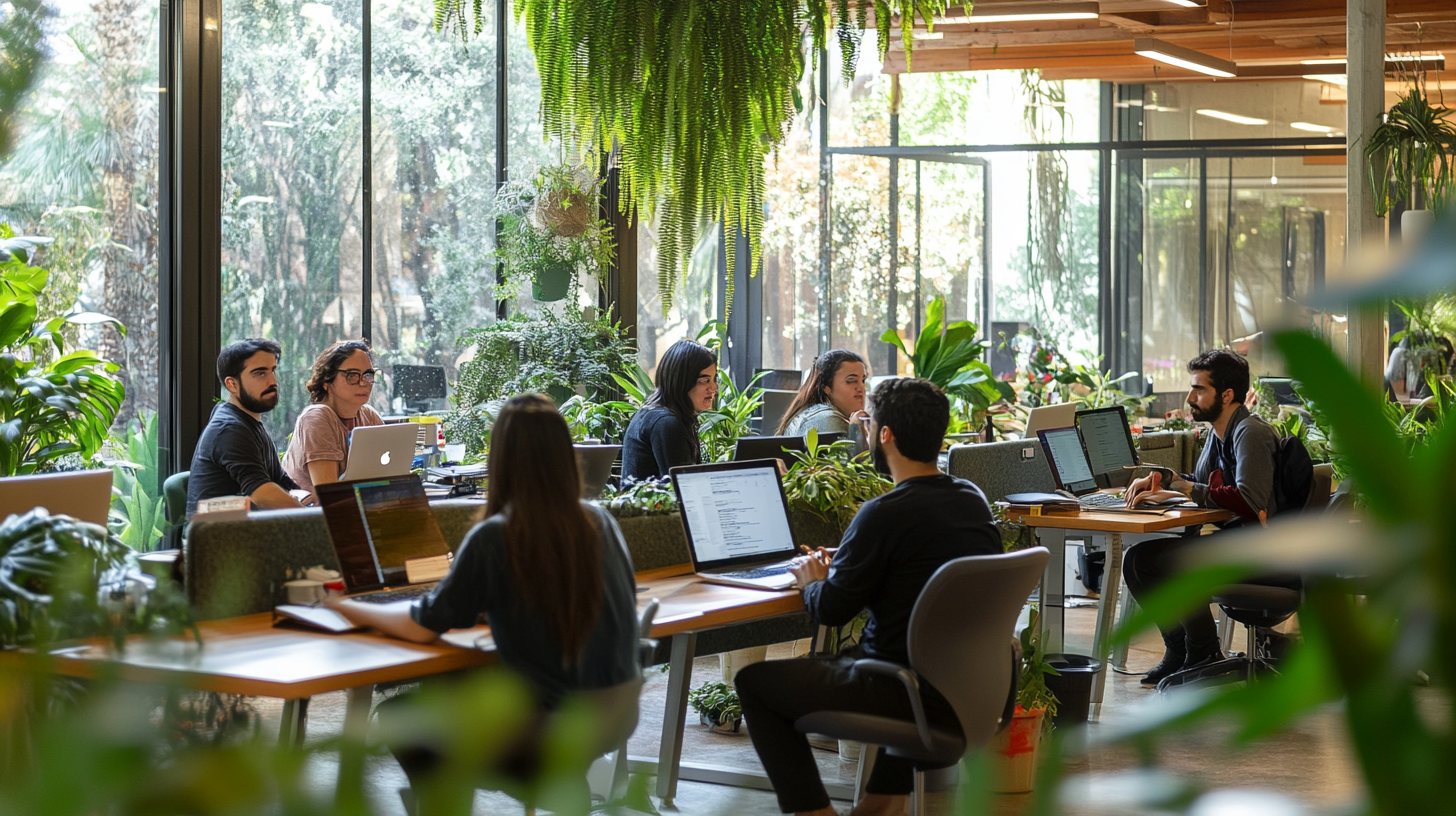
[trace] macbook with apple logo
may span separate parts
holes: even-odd
[[[411,422],[354,428],[351,434],[345,473],[340,477],[340,481],[352,481],[400,476],[410,473],[414,459],[419,426]]]

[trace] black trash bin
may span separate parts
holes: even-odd
[[[1060,728],[1085,723],[1088,718],[1091,693],[1096,674],[1102,662],[1084,654],[1046,654],[1045,661],[1058,671],[1059,675],[1045,675],[1045,685],[1058,699],[1057,712],[1052,721]]]

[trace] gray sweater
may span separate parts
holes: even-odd
[[[1236,486],[1239,495],[1254,512],[1264,511],[1271,519],[1279,508],[1275,507],[1274,489],[1279,441],[1278,432],[1262,418],[1253,414],[1243,405],[1237,405],[1222,438],[1212,435],[1205,447],[1196,466],[1190,496],[1197,504],[1204,507],[1227,507],[1216,501],[1218,491],[1210,490],[1209,483],[1213,471],[1222,470],[1222,482],[1225,487]]]

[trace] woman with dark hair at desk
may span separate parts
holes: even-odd
[[[832,349],[815,359],[807,377],[794,398],[776,430],[776,435],[803,436],[812,428],[820,433],[845,433],[864,416],[865,397],[869,371],[864,359],[858,353],[845,349]]]
[[[307,386],[311,404],[298,416],[290,443],[282,462],[283,469],[298,485],[312,493],[317,485],[337,482],[344,473],[351,433],[355,428],[382,425],[384,421],[369,404],[377,375],[369,345],[364,340],[346,340],[332,344],[317,356]]]
[[[548,398],[530,394],[507,401],[494,425],[488,464],[490,477],[483,519],[466,535],[448,574],[428,596],[416,603],[372,604],[336,599],[325,602],[354,622],[406,640],[427,644],[449,629],[473,627],[485,615],[501,661],[528,679],[543,713],[553,710],[571,693],[605,689],[633,680],[640,672],[633,567],[618,525],[604,509],[580,500],[580,479],[568,427]],[[428,745],[390,745],[418,793],[442,757]],[[528,773],[535,759],[529,738],[505,759],[510,769]],[[408,718],[408,697],[381,716]],[[440,812],[469,812],[453,802],[440,804]]]
[[[716,358],[708,348],[694,341],[682,340],[671,346],[660,358],[655,375],[655,389],[632,419],[624,436],[622,477],[639,480],[667,476],[672,467],[701,463],[697,414],[712,409],[718,391]]]

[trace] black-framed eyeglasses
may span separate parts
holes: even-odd
[[[348,385],[359,385],[361,380],[365,383],[372,385],[376,380],[379,374],[378,370],[372,369],[361,371],[350,369],[339,370],[338,375],[342,375]]]

